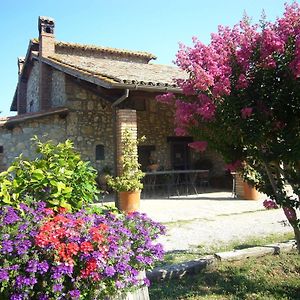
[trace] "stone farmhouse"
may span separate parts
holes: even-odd
[[[139,159],[145,171],[151,157],[164,169],[179,169],[202,168],[201,162],[209,160],[216,175],[224,174],[223,161],[213,153],[200,154],[193,152],[187,145],[192,141],[192,137],[176,137],[174,133],[173,112],[169,107],[154,100],[157,95],[168,91],[176,93],[182,93],[175,83],[174,78],[183,78],[187,76],[176,67],[151,63],[156,57],[150,53],[56,41],[54,33],[55,23],[52,18],[39,17],[38,28],[40,38],[30,40],[26,57],[18,59],[18,82],[11,106],[11,111],[17,111],[17,116],[0,118],[0,164],[2,169],[6,167],[22,152],[26,158],[32,155],[30,139],[36,134],[43,140],[52,140],[56,142],[71,139],[84,160],[89,160],[99,172],[105,167],[115,171],[120,153],[121,132],[128,126],[139,136],[146,136],[146,140],[139,147]]]

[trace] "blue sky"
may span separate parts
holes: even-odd
[[[190,45],[192,36],[197,36],[203,43],[208,43],[210,39],[210,33],[216,32],[218,24],[233,26],[242,18],[244,10],[257,23],[263,8],[269,20],[275,20],[276,16],[281,16],[284,9],[284,2],[290,3],[293,1],[283,0],[172,0],[153,0],[149,1],[137,0],[59,0],[44,1],[38,0],[0,0],[0,33],[1,43],[0,52],[1,56],[0,79],[0,116],[13,115],[9,110],[17,82],[17,57],[25,55],[30,38],[38,37],[37,21],[39,15],[50,16],[55,19],[55,35],[57,40],[136,50],[149,51],[158,57],[156,62],[162,64],[172,64],[178,49],[178,41]]]

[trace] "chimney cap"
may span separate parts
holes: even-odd
[[[45,16],[39,16],[38,23],[39,34],[44,33],[53,34],[54,32],[55,22],[53,18]]]

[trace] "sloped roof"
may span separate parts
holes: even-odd
[[[176,83],[174,79],[184,79],[188,78],[188,74],[174,66],[156,64],[148,63],[152,59],[157,59],[154,55],[147,52],[135,51],[98,46],[55,41],[55,52],[51,55],[47,57],[41,57],[39,51],[39,42],[37,38],[30,41],[23,68],[20,74],[21,78],[24,74],[24,72],[32,59],[38,60],[51,66],[65,73],[75,77],[109,89],[125,89],[140,90],[156,92],[164,92],[168,91],[178,93],[182,92]],[[11,110],[17,110],[17,94],[15,93],[11,106]]]
[[[63,54],[56,54],[47,58],[49,60],[56,64],[94,76],[105,82],[113,87],[126,87],[126,85],[132,85],[148,87],[177,88],[174,78],[186,78],[186,74],[177,68],[171,66],[155,64],[147,64],[132,62],[128,62],[106,59],[91,57],[87,57]]]

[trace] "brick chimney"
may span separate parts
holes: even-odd
[[[55,24],[53,19],[49,17],[40,16],[38,21],[39,39],[39,55],[40,59],[39,63],[40,65],[39,90],[40,110],[46,110],[51,108],[51,91],[52,71],[51,67],[41,61],[41,58],[46,58],[51,55],[55,53],[55,41],[54,30]]]
[[[53,19],[49,17],[40,16],[38,21],[39,39],[39,55],[43,57],[46,57],[52,54],[54,54],[55,50],[55,41],[54,30],[55,24]]]

